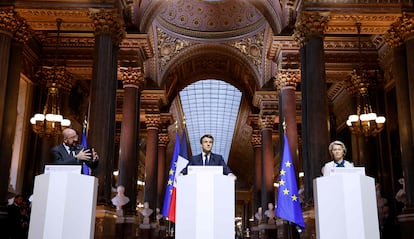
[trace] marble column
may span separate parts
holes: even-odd
[[[263,213],[267,208],[269,203],[275,203],[275,192],[273,182],[274,184],[274,157],[272,135],[272,131],[275,120],[275,115],[261,115],[261,131],[262,149],[261,147],[262,155],[262,163],[261,168],[262,176],[261,181],[262,179],[261,196],[261,205],[263,209]]]
[[[396,90],[398,109],[398,121],[400,142],[402,167],[404,176],[407,201],[404,210],[398,217],[399,226],[402,239],[414,238],[414,232],[412,229],[414,226],[414,164],[413,160],[414,156],[413,137],[413,124],[414,104],[412,100],[414,97],[414,84],[409,81],[414,80],[413,70],[408,67],[413,67],[413,57],[407,55],[414,54],[412,38],[414,32],[413,17],[404,15],[392,24],[386,35],[386,40],[388,44],[393,50],[393,55],[394,59],[392,67],[393,71],[392,73],[396,83]]]
[[[305,203],[313,204],[313,179],[321,175],[321,167],[325,161],[329,161],[330,159],[327,148],[329,143],[328,119],[328,110],[326,86],[325,74],[324,45],[323,39],[329,16],[321,15],[317,13],[304,13],[302,17],[297,23],[294,36],[301,46],[300,52],[301,58],[302,121],[303,157],[304,170],[305,174],[304,178],[305,188]]]
[[[123,206],[124,215],[136,215],[136,209],[137,188],[138,166],[137,141],[139,137],[139,132],[138,128],[139,120],[140,99],[141,91],[143,90],[145,81],[141,67],[134,68],[130,67],[128,68],[122,68],[121,71],[124,90],[123,105],[123,115],[121,128],[119,158],[118,166],[119,164],[118,186],[121,185],[125,187],[125,194],[130,199],[129,203]]]
[[[254,151],[254,161],[255,159],[254,168],[254,176],[253,197],[253,215],[256,213],[259,207],[262,207],[261,201],[262,175],[262,151],[261,147],[262,145],[261,138],[261,134],[260,130],[254,130],[251,139],[251,143],[253,147]]]
[[[167,131],[158,134],[158,144],[157,177],[157,201],[156,208],[158,208],[162,210],[167,179],[166,177],[167,173],[166,166],[166,149],[168,144],[170,140]]]
[[[30,36],[30,30],[24,19],[18,16],[13,10],[7,9],[0,9],[0,55],[3,57],[0,57],[0,183],[0,206],[7,206],[7,195],[9,183],[10,171],[13,149],[13,145],[16,127],[18,98],[23,47]]]
[[[116,95],[117,83],[117,61],[119,48],[118,46],[124,34],[120,16],[113,10],[91,10],[90,14],[95,26],[95,42],[94,51],[93,74],[91,88],[89,121],[88,144],[96,150],[100,157],[97,175],[99,179],[98,204],[110,205],[111,187],[111,182],[113,167],[114,148]]]
[[[296,172],[300,167],[299,163],[298,146],[298,137],[296,117],[296,98],[295,94],[296,86],[299,81],[300,74],[299,70],[287,69],[282,69],[278,71],[278,73],[275,82],[278,91],[280,91],[280,98],[281,106],[280,121],[286,123],[286,127],[285,132],[281,132],[286,134],[289,142],[290,151],[295,168]]]
[[[155,208],[157,204],[157,177],[158,145],[158,136],[159,128],[161,120],[160,118],[160,114],[153,113],[151,114],[146,114],[147,138],[146,148],[145,169],[145,182],[144,197],[144,201],[149,203],[150,207],[154,212],[151,216],[151,220],[155,222]]]
[[[0,8],[0,55],[3,57],[0,57],[0,135],[2,129],[3,121],[3,117],[5,109],[5,102],[8,74],[10,56],[10,52],[11,44],[14,33],[17,29],[16,18],[16,14],[12,8]],[[4,196],[1,193],[0,196]]]
[[[97,172],[93,172],[98,178],[99,185],[98,190],[98,206],[96,214],[95,235],[96,238],[115,238],[115,220],[114,213],[111,206],[111,196],[113,161],[115,150],[114,142],[115,136],[115,116],[116,100],[117,78],[117,61],[119,48],[118,46],[124,34],[121,18],[115,10],[107,9],[90,9],[90,16],[94,22],[95,32],[95,41],[94,52],[93,73],[91,85],[89,123],[88,140],[88,144],[98,152],[100,158]]]

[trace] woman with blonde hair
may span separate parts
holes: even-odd
[[[326,163],[322,169],[322,174],[326,176],[327,172],[336,167],[354,167],[353,163],[352,163],[348,161],[344,158],[347,152],[345,144],[342,142],[337,140],[332,142],[331,142],[328,148],[332,161]]]

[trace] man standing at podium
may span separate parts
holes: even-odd
[[[62,144],[56,146],[51,149],[52,162],[56,164],[65,164],[70,165],[77,164],[81,164],[84,162],[92,169],[96,168],[98,164],[98,160],[99,158],[97,153],[92,149],[85,149],[80,145],[78,143],[78,134],[74,129],[68,128],[62,131],[63,140]]]
[[[322,169],[322,175],[326,175],[328,171],[335,167],[344,167],[348,168],[350,167],[354,167],[353,163],[349,162],[350,161],[345,160],[346,148],[344,143],[340,141],[336,140],[331,143],[330,144],[328,148],[330,154],[333,161],[326,163]]]
[[[198,154],[199,155],[192,156],[189,162],[185,168],[183,169],[181,173],[185,175],[187,174],[187,167],[190,165],[194,165],[217,166],[223,166],[223,174],[226,175],[233,177],[236,180],[237,177],[233,174],[230,168],[228,167],[223,158],[222,155],[211,153],[212,149],[214,140],[213,136],[206,134],[207,135],[203,135],[200,139],[200,142],[202,150],[202,153]]]

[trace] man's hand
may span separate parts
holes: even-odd
[[[93,160],[92,161],[94,162],[99,160],[99,157],[97,153],[94,149],[93,147],[92,149],[92,153],[93,157],[92,158]]]
[[[229,176],[233,178],[235,182],[237,180],[237,176],[232,173],[230,173],[226,176]]]
[[[92,152],[91,154],[90,149],[82,149],[75,157],[76,159],[86,161],[90,161],[92,157]]]

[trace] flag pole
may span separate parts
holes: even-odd
[[[286,221],[288,222],[288,231],[287,229],[288,233],[288,239],[292,239],[292,226],[290,221]]]

